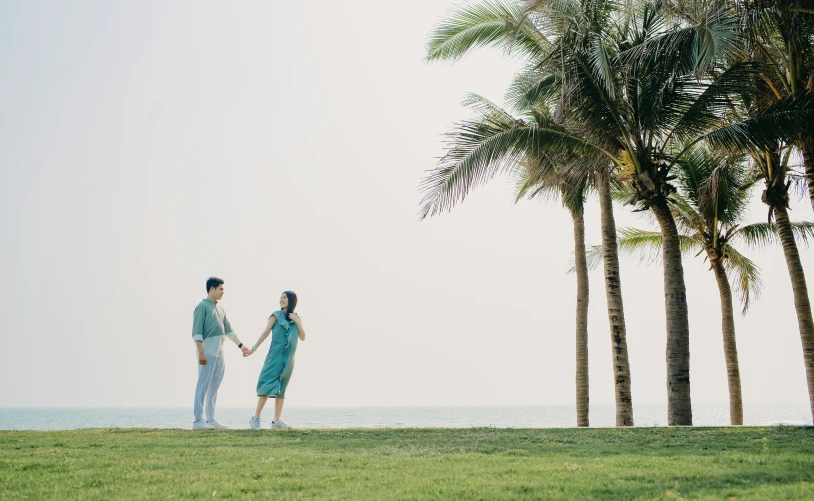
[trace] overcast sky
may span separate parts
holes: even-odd
[[[445,0],[322,2],[8,1],[0,3],[0,221],[4,350],[0,350],[0,406],[88,406],[191,407],[197,368],[191,333],[192,310],[205,295],[205,279],[212,274],[226,279],[223,306],[242,341],[255,342],[283,290],[295,290],[309,338],[299,346],[288,406],[571,405],[574,399],[574,275],[566,275],[573,246],[571,220],[562,207],[534,202],[512,203],[510,182],[498,178],[448,214],[420,223],[418,183],[443,152],[442,134],[468,113],[459,104],[466,92],[477,92],[499,102],[517,64],[487,49],[454,65],[428,65],[422,60],[428,31],[454,2]],[[749,314],[735,321],[745,404],[807,401],[802,352],[785,262],[780,249],[749,253],[762,267],[766,290]],[[664,310],[661,268],[626,261],[621,264],[634,404],[666,402]],[[685,260],[690,315],[692,396],[695,402],[727,402],[718,295],[713,275],[699,258]],[[610,344],[601,271],[591,274],[589,333],[591,404],[614,403]],[[227,369],[219,406],[253,407],[257,377],[269,344],[245,360],[234,345],[226,345]],[[600,243],[597,202],[587,203],[587,243]],[[814,289],[814,250],[800,250],[810,285]],[[627,207],[616,207],[617,225],[639,224]],[[811,207],[795,202],[792,218],[812,219]],[[765,220],[766,208],[755,202],[754,220]]]

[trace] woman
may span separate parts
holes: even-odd
[[[275,410],[271,428],[284,429],[288,426],[280,419],[284,403],[285,391],[294,368],[294,356],[298,340],[304,340],[306,335],[300,318],[294,311],[297,304],[297,297],[294,292],[286,291],[280,297],[280,310],[276,311],[270,316],[266,327],[256,343],[245,356],[253,354],[271,332],[272,336],[271,345],[260,374],[257,386],[258,401],[255,415],[250,420],[250,428],[257,430],[261,429],[260,418],[263,409],[269,397],[275,398]]]

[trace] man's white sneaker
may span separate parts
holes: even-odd
[[[289,427],[281,420],[277,420],[279,421],[273,421],[271,427],[274,429],[286,429]]]
[[[251,417],[249,423],[251,429],[254,430],[260,430],[261,428],[260,418],[256,417]]]
[[[211,425],[216,429],[229,429],[229,427],[221,423],[214,419],[206,422]]]
[[[215,428],[214,426],[210,424],[203,420],[197,420],[199,421],[194,421],[193,426],[193,430],[214,430]]]

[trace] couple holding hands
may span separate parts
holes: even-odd
[[[211,276],[206,282],[207,298],[201,301],[194,310],[192,336],[197,348],[198,358],[198,379],[195,393],[193,430],[228,429],[214,417],[218,389],[223,379],[225,367],[223,356],[224,337],[230,339],[242,350],[244,358],[252,355],[271,333],[271,344],[258,380],[257,389],[258,400],[255,415],[250,419],[249,426],[255,430],[261,429],[260,416],[269,397],[275,398],[275,411],[271,427],[277,429],[288,428],[280,418],[284,404],[285,392],[293,370],[295,353],[298,341],[305,339],[305,331],[300,318],[294,311],[297,304],[297,295],[289,291],[283,292],[279,301],[280,309],[271,314],[264,330],[255,344],[250,348],[244,345],[233,330],[223,308],[218,304],[224,293],[224,280]]]

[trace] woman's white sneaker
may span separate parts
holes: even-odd
[[[250,420],[249,424],[251,429],[254,430],[260,430],[261,428],[260,418],[256,417],[251,417]]]
[[[279,421],[273,421],[271,427],[274,429],[286,429],[289,427],[281,420],[277,420]]]

